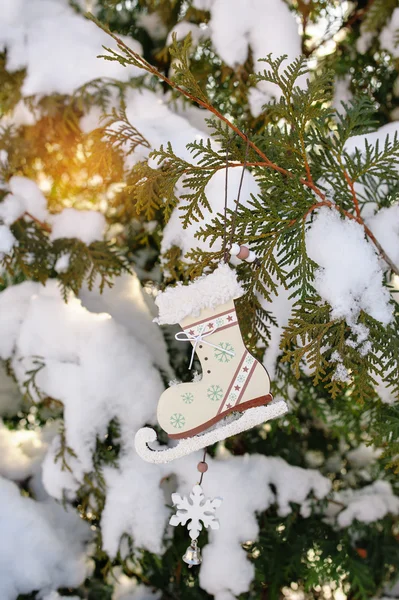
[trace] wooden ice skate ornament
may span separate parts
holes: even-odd
[[[165,448],[153,449],[147,445],[157,440],[155,432],[149,428],[142,428],[136,433],[135,444],[137,452],[145,461],[156,463],[166,463],[239,433],[284,414],[288,410],[284,401],[272,402],[269,377],[263,365],[248,352],[242,339],[234,303],[234,299],[242,295],[243,291],[237,280],[235,272],[228,264],[220,264],[213,273],[206,275],[187,285],[178,285],[158,295],[156,302],[159,308],[158,324],[170,324],[181,323],[182,330],[175,338],[183,343],[191,343],[193,348],[190,363],[191,368],[195,352],[200,360],[203,373],[200,381],[179,384],[169,387],[161,396],[158,404],[157,417],[159,424],[171,439],[178,440],[177,446]]]

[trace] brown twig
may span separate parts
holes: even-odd
[[[347,505],[341,502],[337,501],[333,499],[328,499],[328,502],[336,505],[342,508],[346,508],[347,506]]]
[[[362,222],[366,234],[374,244],[378,251],[380,255],[394,273],[399,276],[399,270],[398,268],[389,256],[388,256],[383,248],[367,225],[366,226],[362,220]]]
[[[356,191],[354,185],[354,181],[350,177],[343,163],[340,155],[336,151],[336,157],[339,164],[342,170],[345,179],[347,183],[351,193],[356,214],[357,218],[360,220],[362,225],[363,223],[361,216],[361,213],[357,196]]]
[[[40,227],[49,233],[51,233],[51,228],[48,224],[41,221],[30,213],[31,212],[25,211],[23,215],[21,216],[26,216],[39,225],[40,225]]]
[[[188,170],[193,170],[191,169],[200,170],[220,170],[226,168],[243,167],[244,163],[237,162],[233,163],[225,163],[219,166],[210,167],[196,166],[191,166]],[[310,173],[309,165],[307,165],[309,170],[310,177],[310,181],[303,178],[299,178],[300,183],[305,186],[311,188],[317,196],[324,200],[325,196],[321,191],[314,183]],[[246,167],[261,167],[272,168],[273,163],[262,161],[264,162],[252,162],[246,163]],[[294,176],[291,172],[284,169],[285,168],[278,167],[278,171],[282,174],[288,177],[293,178]]]
[[[306,173],[307,173],[308,182],[309,184],[313,184],[313,180],[309,164],[306,157],[304,159]]]
[[[201,170],[218,170],[228,168],[243,167],[244,163],[238,162],[226,162],[218,166],[193,166],[189,168]],[[266,167],[268,166],[266,162],[260,162],[249,162],[245,163],[246,167]]]
[[[292,173],[276,164],[268,158],[256,144],[246,137],[248,136],[243,132],[213,106],[207,102],[201,99],[196,97],[163,74],[158,71],[154,66],[149,63],[142,57],[127,46],[121,39],[103,26],[102,27],[117,43],[119,47],[141,65],[143,69],[159,78],[171,87],[189,99],[213,114],[223,122],[247,143],[248,139],[248,145],[264,160],[262,165],[278,172],[287,177],[295,177]],[[310,181],[304,179],[300,179],[301,183],[311,188],[319,197],[324,197],[321,191]]]
[[[359,219],[361,219],[361,214],[359,204],[354,186],[354,183],[349,176],[346,170],[344,169],[343,168],[343,173],[346,180],[351,191],[352,196],[356,214]]]
[[[328,206],[328,207],[332,208],[337,205],[334,205],[331,201],[325,200],[322,202],[320,202],[311,206],[306,212],[303,216],[303,218],[304,222],[309,215],[309,214],[315,210],[324,206]],[[297,221],[293,219],[292,224],[293,224]]]

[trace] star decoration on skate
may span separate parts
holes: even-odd
[[[172,526],[182,525],[187,527],[191,539],[193,540],[197,538],[203,527],[215,530],[219,529],[219,522],[215,517],[215,510],[221,506],[222,499],[218,497],[211,500],[206,498],[200,485],[196,484],[193,488],[188,497],[175,493],[172,494],[172,499],[173,505],[177,507],[176,514],[172,515],[169,522]]]

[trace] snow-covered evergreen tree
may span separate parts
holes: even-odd
[[[391,0],[0,0],[0,250],[1,254],[0,335],[0,599],[181,600],[390,598],[398,597],[399,354],[397,294],[399,287],[399,45],[399,3]],[[174,342],[174,328],[155,325],[155,294],[166,286],[188,281],[215,267],[222,258],[225,232],[257,252],[255,265],[232,260],[246,293],[237,306],[247,346],[265,364],[273,381],[273,395],[286,400],[291,410],[285,417],[213,446],[204,483],[206,494],[225,498],[219,510],[220,530],[202,534],[203,564],[194,572],[180,560],[188,542],[183,532],[168,527],[172,490],[185,495],[194,483],[198,454],[163,466],[144,463],[134,452],[134,435],[143,424],[155,425],[157,400],[171,380],[191,381],[187,345]],[[227,215],[224,211],[226,161],[228,165]],[[243,165],[245,172],[238,208],[236,204]]]

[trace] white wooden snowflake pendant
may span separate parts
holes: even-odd
[[[191,539],[196,539],[202,529],[202,523],[206,529],[209,527],[214,530],[219,529],[219,522],[214,516],[216,509],[222,504],[222,499],[218,497],[211,500],[206,498],[200,485],[196,484],[193,488],[188,498],[177,493],[172,494],[173,505],[177,507],[176,514],[171,517],[169,522],[171,526],[176,526],[180,524],[184,526],[188,523],[187,527]]]

